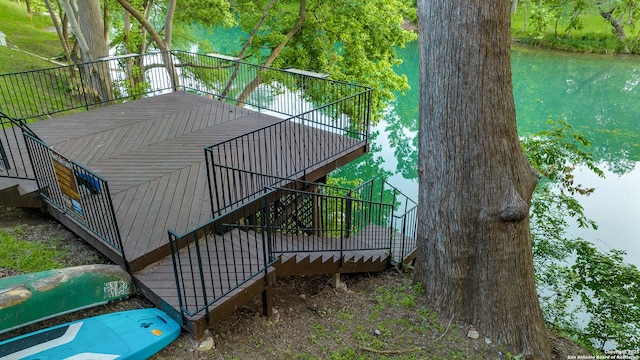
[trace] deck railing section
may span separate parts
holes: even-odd
[[[36,180],[42,196],[51,204],[81,224],[94,235],[102,239],[105,243],[122,256],[126,265],[126,258],[107,181],[91,171],[60,153],[59,153],[37,138],[25,133],[25,139]]]
[[[377,203],[362,199],[356,190],[302,181],[289,181],[288,187],[268,188],[252,203],[230,211],[185,234],[178,234],[171,230],[168,231],[180,308],[183,313],[191,317],[199,313],[207,314],[216,303],[251,281],[257,281],[262,276],[268,281],[267,272],[277,259],[277,255],[285,253],[318,252],[335,253],[342,262],[346,252],[376,250],[392,255],[391,250],[392,233],[391,222],[394,217],[394,205]],[[367,227],[372,224],[378,225],[386,223],[386,226]]]
[[[392,226],[395,231],[402,236],[402,241],[398,243],[398,246],[391,251],[398,262],[404,262],[408,256],[414,253],[417,246],[417,202],[393,186],[394,196],[396,202],[397,210],[394,214],[392,221]],[[387,183],[388,186],[392,186]]]
[[[366,144],[368,138],[367,125],[358,125],[357,121],[339,114],[345,102],[360,108],[361,113],[366,113],[369,95],[367,91],[301,114],[214,145],[205,148],[209,178],[209,187],[213,214],[220,214],[254,200],[266,186],[278,186],[278,182],[272,183],[267,181],[277,179],[306,179],[306,175],[324,163],[329,162]],[[288,154],[277,158],[275,154]],[[359,121],[369,121],[365,116]],[[234,172],[239,168],[242,172]]]
[[[0,135],[0,177],[4,177],[24,179],[35,180],[35,176],[29,162],[28,155],[24,141],[23,133],[29,133],[32,137],[39,138],[28,127],[24,121],[11,118],[0,111],[0,129],[2,132]]]
[[[336,252],[342,260],[344,253],[349,251],[378,250],[390,253],[391,245],[391,229],[390,224],[368,228],[371,224],[382,225],[393,217],[393,206],[389,204],[377,203],[358,198],[352,191],[333,188],[320,184],[314,184],[305,190],[286,188],[272,188],[278,193],[277,200],[271,203],[269,223],[271,233],[279,235],[273,237],[271,248],[275,253],[324,252]],[[366,236],[359,236],[366,227]]]
[[[7,116],[21,120],[48,117],[54,114],[87,110],[96,106],[121,102],[173,91],[176,86],[162,60],[165,54],[161,53],[107,57],[99,61],[0,75],[0,108]]]
[[[212,96],[217,99],[271,114],[284,119],[288,119],[333,105],[333,107],[321,112],[324,116],[321,121],[317,115],[313,121],[321,125],[333,124],[333,128],[341,132],[348,132],[355,136],[362,134],[368,134],[370,93],[373,89],[362,86],[328,79],[325,75],[293,69],[276,69],[244,62],[239,59],[217,54],[199,54],[181,51],[173,51],[174,63],[180,74],[180,89]]]
[[[180,310],[191,317],[202,312],[208,317],[210,310],[221,299],[253,280],[262,281],[259,277],[264,277],[264,281],[268,281],[268,268],[277,261],[269,247],[269,228],[264,221],[269,215],[257,220],[255,212],[246,207],[215,218],[209,222],[185,234],[178,234],[169,229],[169,242],[171,250],[179,301]],[[264,213],[268,215],[270,196],[274,193],[266,193],[257,203]]]
[[[346,239],[352,237],[369,224],[374,224],[384,229],[380,234],[367,233],[373,240],[367,244],[373,249],[389,249],[393,262],[401,263],[416,249],[417,203],[398,189],[383,180],[370,180],[355,188],[348,188],[267,175],[214,164],[216,173],[224,173],[239,193],[244,189],[257,189],[266,184],[278,184],[267,188],[275,189],[275,197],[270,206],[270,218],[269,225],[273,233],[287,234],[288,243],[283,242],[279,245],[271,245],[275,252],[301,252],[356,250]],[[288,245],[295,236],[302,236],[306,240],[295,241],[296,245]],[[258,213],[259,211],[245,197],[245,202]],[[255,193],[254,200],[262,197],[262,193]],[[357,250],[368,250],[371,248],[358,247]],[[391,235],[397,238],[390,242]]]
[[[402,262],[415,251],[417,244],[417,202],[403,192],[384,180],[371,179],[362,184],[354,190],[362,198],[373,202],[390,203],[394,204],[394,213],[390,220],[391,226],[394,231],[402,237],[401,241],[396,241],[392,252],[395,262]]]

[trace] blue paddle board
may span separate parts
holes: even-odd
[[[56,326],[20,336],[0,342],[0,359],[59,360],[63,359],[78,360],[147,359],[168,345],[180,335],[180,326],[163,311],[153,308],[147,308],[106,314]]]

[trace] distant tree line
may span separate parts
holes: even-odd
[[[597,14],[611,27],[611,31],[621,41],[627,40],[631,29],[635,29],[635,24],[640,16],[640,2],[632,0],[511,0],[511,13],[515,14],[518,10],[522,11],[524,21],[523,32],[528,29],[539,30],[552,26],[557,36],[560,31],[567,32],[570,36],[572,31],[582,29],[584,25],[584,18],[589,15]]]

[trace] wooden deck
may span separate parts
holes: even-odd
[[[381,271],[388,267],[391,258],[387,252],[379,250],[331,252],[278,253],[278,260],[262,274],[250,277],[257,264],[255,258],[236,258],[233,263],[208,248],[200,250],[209,254],[206,266],[233,266],[229,273],[249,280],[239,285],[210,272],[200,275],[184,269],[188,278],[181,291],[195,293],[192,304],[180,304],[166,230],[171,229],[181,235],[211,220],[212,208],[207,187],[208,172],[203,148],[277,122],[283,119],[184,92],[175,92],[167,94],[106,107],[31,124],[32,130],[46,143],[58,152],[96,173],[107,180],[126,257],[139,289],[153,302],[176,319],[185,319],[183,325],[197,337],[211,324],[249,301],[262,292],[266,312],[270,311],[270,285],[277,276],[305,274]],[[281,133],[272,133],[251,139],[252,145],[242,144],[231,150],[248,163],[264,162],[264,175],[283,176],[279,165],[306,156],[325,159],[306,172],[305,180],[316,181],[338,167],[364,154],[367,150],[366,143],[328,131],[291,122],[279,128]],[[122,255],[55,206],[44,204],[48,212],[115,262],[124,265]],[[296,147],[285,151],[273,149],[269,159],[263,152],[260,159],[253,158],[247,150],[261,148],[255,144],[265,140],[265,136],[277,136]],[[370,226],[349,239],[348,248],[362,247],[372,231],[394,242],[400,241],[399,235],[375,226]],[[301,151],[308,139],[345,146],[349,150],[334,154],[311,150]],[[196,314],[183,316],[179,306],[201,306],[205,298],[211,298],[225,293],[223,298]],[[237,239],[230,235],[222,238],[230,249]],[[204,282],[210,285],[205,292],[192,285]],[[188,248],[184,248],[179,255],[186,265]],[[16,192],[16,188],[6,187],[7,194]],[[284,237],[282,241],[295,241]],[[249,239],[254,235],[244,233]]]
[[[184,92],[176,92],[87,111],[50,120],[43,120],[30,125],[31,129],[54,150],[107,180],[126,258],[139,288],[154,303],[177,319],[182,318],[168,242],[167,229],[183,234],[212,219],[212,205],[209,198],[204,147],[250,132],[282,120],[276,117]],[[231,150],[247,163],[263,162],[264,175],[284,176],[280,164],[293,163],[302,156],[325,159],[306,171],[305,180],[314,181],[324,177],[327,173],[365,153],[367,145],[350,137],[291,122],[279,128],[280,133],[270,133],[251,138],[251,144],[243,143]],[[185,318],[184,326],[199,337],[209,324],[228,314],[262,292],[266,311],[270,311],[269,283],[275,281],[276,266],[268,268],[264,275],[251,277],[239,285],[214,278],[214,273],[206,274],[204,280],[211,285],[207,294],[199,293],[188,282],[185,291],[198,293],[192,300],[202,304],[205,295],[210,298],[219,293],[227,294],[203,312]],[[290,265],[296,265],[299,273],[340,272],[343,264],[345,272],[356,271],[359,264],[364,271],[382,270],[387,266],[388,256],[376,251],[366,256],[345,253],[342,259],[334,253],[320,254],[283,254],[278,265],[283,275],[296,273]],[[45,203],[45,210],[118,264],[125,265],[121,255],[92,232],[66,215],[63,210]],[[279,137],[282,142],[296,147],[285,151],[274,149],[268,157],[263,152],[258,160],[245,152],[265,147],[255,144],[265,141],[266,136]],[[321,153],[330,150],[303,149],[308,139],[344,146],[350,150],[337,154]],[[240,258],[243,268],[233,268],[231,272],[245,278],[248,274],[244,266],[257,260]],[[9,184],[2,191],[19,197],[18,188]],[[4,144],[25,148],[24,143]],[[243,187],[242,191],[255,191]]]
[[[175,92],[167,94],[106,107],[50,120],[41,121],[30,126],[44,141],[60,153],[93,171],[108,181],[125,253],[133,271],[137,271],[169,254],[167,235],[167,228],[181,234],[211,219],[211,205],[207,188],[207,172],[203,148],[208,146],[283,120],[269,115],[184,92]],[[366,151],[365,144],[357,145],[354,139],[342,139],[354,142],[353,151],[337,159],[329,157],[314,169],[316,180],[343,164],[361,155]],[[339,136],[318,129],[308,128],[309,136]],[[285,154],[274,151],[273,158],[293,157],[301,154]],[[117,262],[118,253],[106,254]],[[248,161],[257,161],[247,154],[244,158]],[[56,216],[61,222],[63,217]]]

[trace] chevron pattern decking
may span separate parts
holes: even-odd
[[[56,150],[95,172],[108,181],[126,256],[133,272],[168,255],[167,228],[180,233],[185,232],[211,219],[211,207],[207,186],[207,172],[203,148],[282,120],[276,117],[184,92],[174,92],[126,103],[98,108],[93,110],[35,123],[30,126],[44,141]],[[318,178],[336,168],[335,159],[329,159],[318,166],[322,171],[316,174]],[[309,128],[305,136],[339,137],[319,129]],[[273,158],[301,156],[299,152],[284,154],[273,152]],[[248,155],[239,157],[248,162],[259,161]],[[283,162],[264,158],[259,160],[275,164]],[[365,152],[365,144],[354,151],[360,154]],[[235,148],[235,152],[244,152],[247,148]],[[296,138],[295,143],[300,144],[304,139]],[[301,132],[295,131],[297,137]]]

